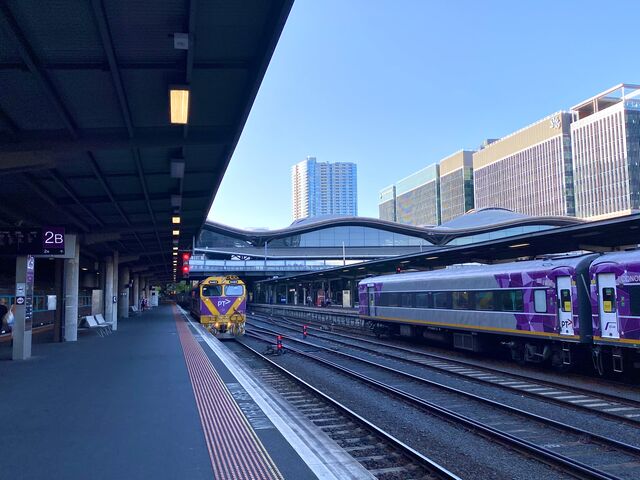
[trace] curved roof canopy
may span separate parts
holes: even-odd
[[[203,224],[241,132],[294,0],[266,0],[255,2],[232,0],[135,0],[60,0],[52,3],[39,0],[9,0],[0,3],[0,182],[2,186],[0,225],[60,225],[80,234],[82,254],[96,259],[119,249],[121,258],[154,268],[157,280],[171,277],[172,248],[176,238],[180,248],[187,248]],[[173,88],[189,92],[188,125],[170,123],[170,92]]]
[[[483,210],[471,212],[455,219],[445,225],[430,227],[420,227],[365,217],[333,216],[314,217],[295,222],[288,227],[282,229],[266,230],[245,230],[209,221],[205,223],[203,229],[246,241],[258,246],[276,239],[308,232],[341,226],[360,226],[383,230],[424,239],[435,245],[443,245],[456,238],[481,233],[486,233],[519,226],[537,225],[553,227],[580,224],[584,221],[571,217],[544,216],[534,217],[515,213],[505,209],[483,209]]]

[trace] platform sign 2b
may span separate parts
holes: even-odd
[[[42,254],[60,255],[64,255],[65,251],[64,241],[65,235],[64,227],[44,227],[42,230]]]
[[[65,231],[64,227],[40,227],[26,228],[0,227],[0,255],[64,255],[65,251]]]

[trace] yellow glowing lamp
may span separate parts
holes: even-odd
[[[188,124],[189,104],[190,92],[188,86],[172,86],[170,89],[170,115],[172,124]]]

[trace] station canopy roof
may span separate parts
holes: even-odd
[[[470,244],[450,246],[446,245],[420,253],[398,256],[393,258],[370,261],[316,272],[297,274],[260,281],[260,283],[310,282],[341,278],[350,279],[360,279],[372,275],[392,273],[397,271],[428,270],[463,263],[480,263],[487,264],[578,252],[604,252],[616,250],[637,249],[639,244],[640,212],[628,215],[594,221],[560,225],[555,228],[486,240]]]
[[[161,0],[60,0],[52,3],[39,0],[7,0],[0,7],[0,225],[60,225],[80,235],[83,254],[98,259],[119,249],[120,255],[154,268],[157,280],[170,279],[174,237],[180,249],[188,248],[205,220],[240,134],[294,0]],[[170,94],[171,90],[189,90],[188,124],[170,124]],[[173,216],[180,217],[180,224],[171,223]]]

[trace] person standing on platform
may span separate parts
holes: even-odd
[[[8,326],[6,322],[5,317],[8,314],[9,310],[6,305],[6,299],[4,298],[0,298],[0,334],[5,333],[7,333],[9,330]]]

